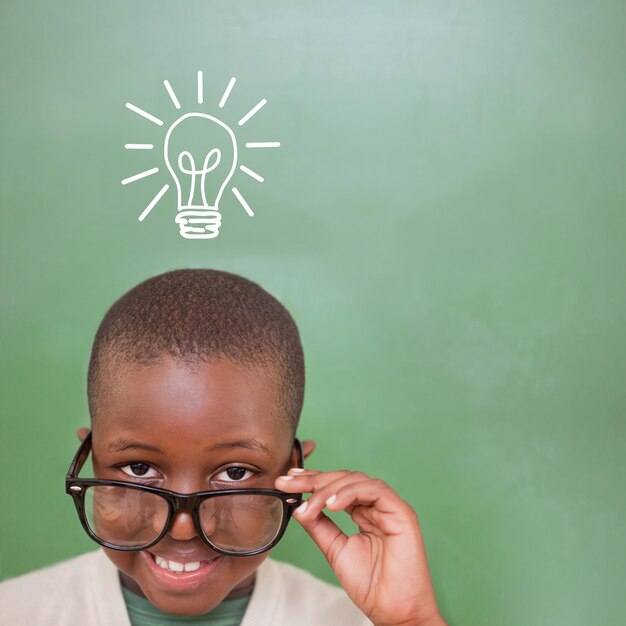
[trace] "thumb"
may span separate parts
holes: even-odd
[[[348,539],[347,535],[326,515],[322,511],[317,515],[313,517],[307,517],[307,507],[306,502],[293,512],[295,518],[318,546],[332,567],[335,555],[343,548]]]

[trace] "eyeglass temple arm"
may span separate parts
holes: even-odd
[[[304,468],[304,456],[302,444],[298,438],[297,439],[296,437],[294,442],[296,447],[297,453],[297,463],[298,463],[297,467],[302,468]]]
[[[76,478],[82,467],[89,453],[91,446],[92,431],[89,431],[80,446],[73,459],[65,479]]]

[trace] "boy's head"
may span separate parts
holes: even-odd
[[[184,493],[242,487],[273,489],[275,479],[295,464],[294,438],[304,396],[304,360],[298,330],[290,314],[277,300],[258,285],[240,276],[217,270],[191,269],[168,272],[144,281],[115,302],[104,317],[94,340],[88,375],[88,396],[92,430],[93,467],[96,477],[136,482]],[[127,552],[103,548],[118,568],[126,586],[146,596],[157,608],[172,614],[195,615],[209,611],[230,594],[243,593],[253,580],[253,574],[268,553],[250,557],[220,556],[199,538],[189,512],[179,511],[167,535],[148,550]],[[194,575],[169,573],[156,565],[154,555],[176,563],[203,562]],[[79,436],[83,439],[88,429],[80,429]]]
[[[110,383],[121,365],[151,366],[168,357],[193,367],[203,363],[225,360],[248,366],[273,378],[277,402],[288,427],[294,434],[303,404],[304,384],[304,360],[298,329],[291,315],[279,301],[257,284],[240,276],[223,271],[207,269],[189,269],[171,271],[151,278],[137,285],[113,304],[104,317],[94,339],[88,373],[88,398],[92,427],[96,424],[107,395],[114,391]]]

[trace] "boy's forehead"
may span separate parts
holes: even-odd
[[[189,364],[170,358],[164,358],[153,365],[141,365],[126,363],[109,369],[109,375],[103,377],[102,402],[97,421],[110,439],[120,433],[134,432],[154,436],[175,431],[177,436],[201,436],[216,439],[231,437],[262,441],[282,436],[287,429],[278,398],[276,377],[270,368],[240,364],[230,360],[224,360]]]

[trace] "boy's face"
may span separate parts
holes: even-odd
[[[293,442],[285,417],[281,414],[276,394],[277,388],[271,370],[258,366],[245,366],[226,360],[189,366],[169,358],[163,358],[159,364],[151,366],[128,365],[113,367],[105,373],[106,385],[93,429],[93,466],[96,477],[146,483],[184,493],[239,487],[275,488],[275,479],[297,463]],[[118,568],[127,587],[146,596],[156,607],[170,614],[197,615],[209,611],[230,595],[234,597],[251,586],[254,572],[269,553],[248,557],[230,557],[217,554],[198,536],[189,512],[179,511],[168,534],[158,543],[147,550],[125,552],[104,548],[107,555]],[[185,581],[185,574],[160,573],[152,555],[179,562],[210,561]],[[116,451],[121,439],[134,442],[136,446]],[[168,576],[181,576],[175,580],[164,580]],[[157,448],[149,451],[141,445]]]

